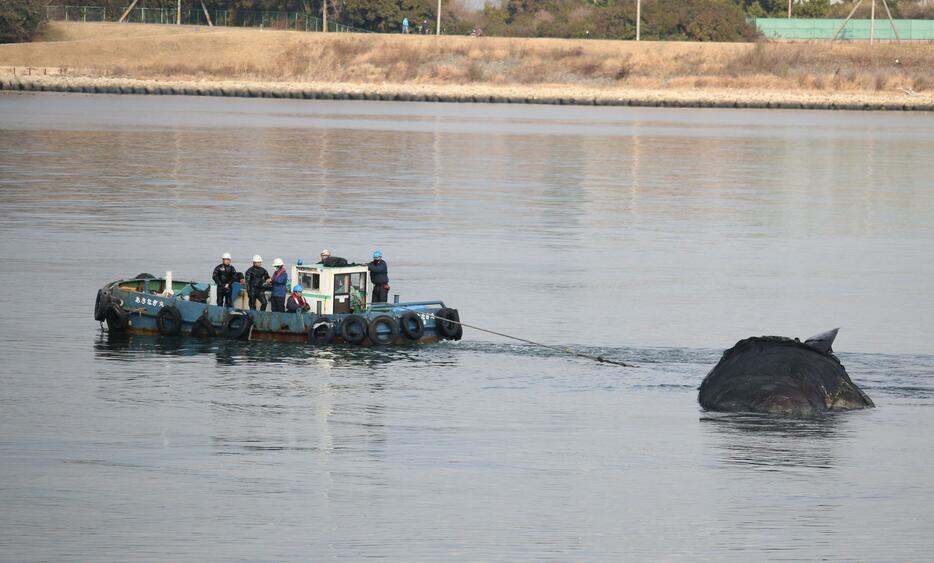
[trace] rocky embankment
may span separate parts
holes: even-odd
[[[33,69],[27,76],[23,73],[0,75],[0,91],[65,92],[93,94],[171,95],[338,100],[369,100],[396,101],[624,106],[807,109],[934,111],[934,96],[917,94],[888,94],[804,92],[756,90],[708,89],[696,90],[610,89],[534,86],[394,85],[339,83],[275,83],[255,81],[150,80],[80,76],[43,75],[40,69]]]

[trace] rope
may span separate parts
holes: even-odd
[[[544,348],[603,363],[606,363],[625,367],[635,368],[639,366],[605,358],[601,356],[589,354],[565,347],[551,345],[533,341],[523,338],[479,327],[465,323],[444,318],[431,314],[431,317],[439,321],[452,323],[483,332],[522,342]],[[414,310],[402,306],[401,308],[412,311]]]

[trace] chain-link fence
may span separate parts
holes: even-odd
[[[324,25],[323,19],[300,12],[239,10],[235,12],[216,9],[207,11],[213,24],[219,26],[234,26],[306,31],[323,31]],[[86,6],[50,5],[47,9],[47,17],[50,21],[117,22],[126,10],[109,10],[103,7]],[[125,20],[132,23],[165,24],[176,24],[178,15],[175,9],[151,8],[133,8]],[[181,14],[181,23],[185,25],[208,25],[208,19],[203,9],[182,9]],[[328,20],[327,31],[332,32],[360,32],[366,33],[370,31]]]
[[[237,14],[235,25],[239,26],[308,31],[323,31],[323,19],[300,12],[268,11],[253,11],[239,10]],[[369,31],[335,22],[328,21],[328,32],[367,32]]]

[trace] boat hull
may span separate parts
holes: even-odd
[[[107,318],[98,320],[106,323],[111,332],[191,337],[197,325],[209,325],[216,336],[240,339],[312,343],[317,345],[350,344],[366,346],[427,344],[443,340],[436,315],[447,309],[442,301],[429,301],[370,305],[366,310],[351,314],[321,315],[309,312],[298,313],[244,310],[187,300],[182,296],[169,296],[129,290],[118,281],[102,288],[95,312],[96,316],[107,317],[99,312],[110,305],[120,310],[120,323]],[[349,334],[356,340],[350,342],[341,336],[344,322],[355,322],[357,330]],[[322,324],[331,327],[319,330],[326,338],[311,338],[311,332]],[[421,324],[420,330],[406,332],[401,325],[404,321],[410,326]],[[160,314],[171,319],[171,323],[164,320],[160,331]],[[169,315],[162,310],[173,308],[178,313]],[[411,318],[412,314],[417,315],[420,323]],[[249,325],[246,330],[239,330],[244,324]]]

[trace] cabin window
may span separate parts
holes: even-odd
[[[351,274],[339,274],[334,276],[334,294],[349,294],[351,287]]]
[[[352,284],[354,289],[358,291],[366,291],[366,284],[367,274],[362,272],[354,274],[351,274],[352,278]]]
[[[303,273],[300,277],[300,282],[303,287],[307,289],[314,290],[320,290],[320,274],[315,274]]]

